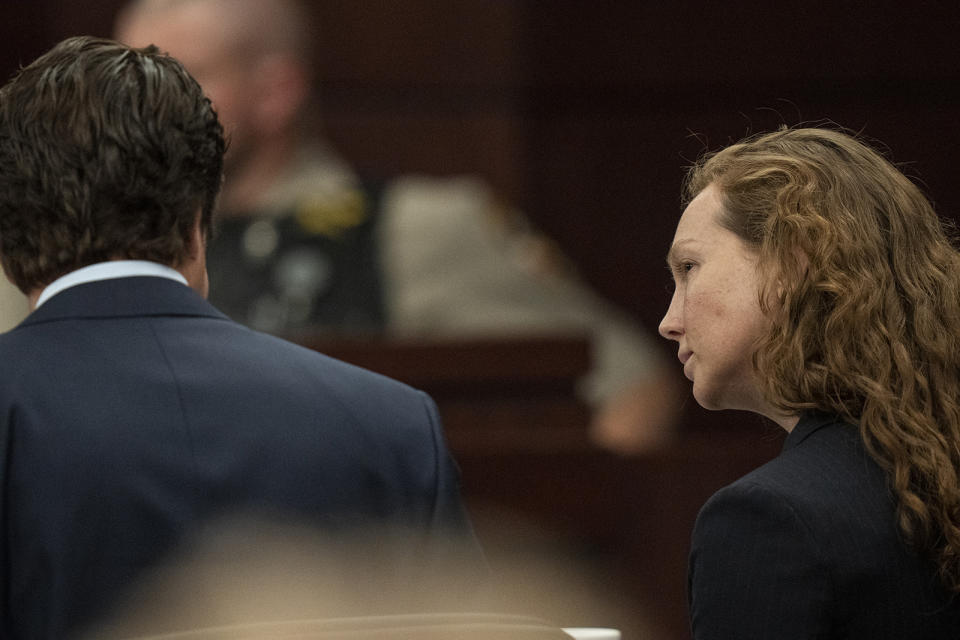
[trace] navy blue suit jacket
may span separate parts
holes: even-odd
[[[693,535],[689,581],[692,626],[695,640],[775,640],[836,638],[874,640],[955,640],[960,637],[960,597],[951,600],[937,582],[934,566],[910,551],[899,534],[895,517],[895,504],[884,475],[865,450],[856,428],[821,414],[807,414],[787,437],[782,455],[715,494],[700,511]]]
[[[405,526],[418,544],[397,549],[397,555],[429,555],[451,535],[474,542],[459,496],[457,471],[446,448],[435,406],[425,394],[394,381],[233,323],[185,285],[158,277],[131,277],[77,285],[54,296],[11,332],[0,336],[0,555],[0,621],[3,638],[60,638],[102,614],[125,588],[204,521],[239,509],[284,514],[331,529],[362,523],[388,522]],[[387,573],[422,564],[425,558],[399,558]]]

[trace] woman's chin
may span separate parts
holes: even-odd
[[[711,411],[728,410],[732,409],[753,410],[752,403],[747,401],[747,397],[737,385],[729,385],[721,386],[698,383],[695,379],[692,392],[697,403],[703,408]]]
[[[694,380],[692,393],[697,403],[704,409],[713,411],[720,410],[727,408],[721,401],[715,389],[699,384]]]

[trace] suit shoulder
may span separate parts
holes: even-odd
[[[323,389],[355,409],[364,408],[363,413],[389,409],[397,420],[409,412],[417,416],[423,416],[424,403],[430,404],[425,393],[393,378],[338,359],[317,351],[274,336],[245,329],[253,346],[254,351],[260,353],[266,367],[277,367],[289,370],[302,384],[315,385],[317,390]]]

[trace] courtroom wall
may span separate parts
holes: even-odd
[[[758,2],[692,2],[479,0],[318,0],[309,3],[318,18],[317,49],[326,133],[344,155],[364,171],[383,177],[409,172],[483,174],[506,199],[520,207],[570,254],[585,276],[604,293],[654,330],[670,296],[663,258],[679,213],[679,190],[684,167],[704,150],[783,123],[833,121],[887,143],[891,156],[920,181],[944,217],[958,216],[960,196],[955,186],[954,152],[960,141],[960,71],[954,38],[960,12],[952,3],[839,3],[816,1],[781,6]],[[37,0],[0,6],[0,71],[5,77],[67,34],[107,35],[120,0]],[[713,420],[693,408],[698,420]]]

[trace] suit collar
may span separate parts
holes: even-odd
[[[166,265],[151,261],[139,260],[111,260],[85,266],[70,272],[58,278],[41,291],[36,303],[37,308],[41,307],[46,301],[55,295],[73,286],[90,282],[124,277],[141,276],[154,276],[170,278],[187,285],[188,283],[183,274]]]
[[[202,316],[221,319],[229,319],[205,300],[192,289],[174,280],[152,276],[135,276],[96,281],[73,286],[56,294],[26,318],[20,326],[71,318],[161,316],[177,315],[184,316]]]

